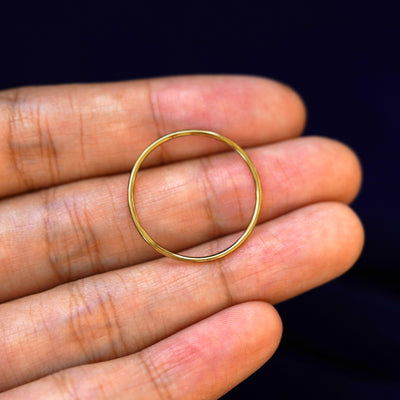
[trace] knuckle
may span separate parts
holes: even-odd
[[[247,185],[251,183],[251,178],[241,179],[245,177],[245,172],[240,169],[236,174],[237,170],[231,171],[230,167],[222,168],[217,162],[215,165],[212,157],[200,158],[200,172],[198,180],[198,186],[202,189],[204,202],[203,203],[208,222],[212,227],[213,232],[216,238],[232,228],[240,228],[246,225],[250,219],[249,208],[247,205],[247,198],[246,193],[250,190]]]
[[[87,269],[95,273],[102,269],[101,255],[95,231],[92,225],[92,220],[88,214],[85,203],[73,196],[69,197],[64,196],[61,189],[54,188],[45,191],[43,195],[43,202],[44,240],[47,245],[48,263],[49,267],[59,282],[63,282],[78,278],[82,272],[82,266],[90,266]]]
[[[116,309],[115,302],[105,282],[103,284],[100,279],[94,284],[84,280],[70,284],[69,301],[69,323],[70,331],[69,336],[80,352],[85,356],[88,361],[98,361],[120,357],[127,354],[129,350],[127,345],[126,345]]]
[[[147,373],[149,380],[152,384],[154,391],[154,395],[157,397],[151,397],[159,400],[173,400],[174,398],[169,388],[168,375],[165,370],[161,366],[156,364],[149,354],[148,356],[141,352],[138,353],[138,355],[140,364],[144,367],[143,368]]]
[[[157,134],[157,136],[162,136],[166,131],[165,126],[165,122],[162,116],[159,99],[157,91],[153,89],[152,85],[151,80],[147,80],[147,91],[149,100],[149,104],[152,118],[152,123]]]
[[[153,89],[152,84],[150,79],[146,81],[146,86],[148,95],[150,112],[151,112],[151,119],[153,128],[155,132],[155,136],[157,139],[162,136],[167,132],[163,115],[161,110],[159,98],[156,90]],[[159,158],[159,162],[165,165],[168,158],[168,154],[164,146],[159,146],[157,154]]]
[[[220,281],[223,288],[225,292],[225,296],[227,301],[227,306],[231,306],[236,303],[235,302],[235,298],[231,287],[231,281],[229,276],[229,272],[228,265],[221,260],[215,260],[219,262],[219,269],[218,267]]]
[[[86,365],[59,371],[49,376],[49,378],[53,383],[61,398],[65,400],[89,400],[93,399],[104,400],[108,398],[103,381],[98,379],[93,379],[93,370],[90,365]]]
[[[204,206],[208,222],[210,223],[215,236],[220,236],[222,233],[222,227],[219,218],[215,209],[215,203],[214,199],[218,196],[215,190],[214,182],[209,173],[209,168],[212,167],[211,163],[210,158],[200,158],[200,167],[201,171],[200,176],[198,180],[201,188],[202,188],[204,201],[203,206]]]
[[[63,399],[68,400],[82,400],[82,397],[78,395],[77,391],[75,387],[75,383],[71,376],[68,372],[68,370],[62,370],[50,375],[50,379],[52,380],[55,387]]]
[[[40,98],[33,101],[29,99],[27,88],[20,88],[9,91],[7,95],[3,95],[2,99],[3,111],[7,116],[3,119],[7,125],[4,130],[8,133],[6,140],[9,159],[15,174],[22,183],[26,189],[34,189],[44,184],[50,180],[50,183],[57,181],[59,174],[59,170],[57,162],[57,150],[52,135],[48,114],[45,110],[46,108]]]

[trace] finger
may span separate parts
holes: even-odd
[[[205,129],[216,130],[245,146],[253,146],[299,135],[303,128],[305,117],[304,107],[298,95],[285,86],[271,80],[252,77],[214,76],[189,76],[108,84],[72,85],[16,89],[0,92],[0,197],[79,179],[126,171],[132,168],[134,161],[145,147],[161,135],[177,130],[188,129]],[[221,147],[200,140],[181,147],[171,155],[163,151],[163,160],[187,158],[209,153]]]
[[[252,302],[232,307],[208,318],[138,353],[111,361],[68,369],[35,382],[20,387],[0,395],[0,399],[14,400],[46,398],[51,394],[53,400],[70,398],[89,399],[181,399],[216,399],[243,380],[266,362],[275,351],[280,341],[282,329],[280,318],[273,307],[265,303]]]
[[[218,261],[204,265],[185,263],[169,259],[160,259],[133,267],[94,276],[66,284],[42,293],[0,305],[0,332],[3,332],[0,351],[8,362],[0,365],[0,373],[4,389],[18,385],[67,367],[119,357],[138,351],[170,335],[177,331],[233,304],[254,300],[261,300],[274,303],[290,298],[337,277],[353,264],[361,251],[363,236],[361,224],[353,212],[345,205],[338,203],[320,203],[300,209],[258,226],[248,241],[234,253]],[[200,246],[200,250],[212,253],[218,244],[214,241]],[[232,236],[221,239],[225,243],[232,240]],[[29,354],[29,364],[25,359]]]
[[[123,175],[78,183],[5,201],[0,204],[0,235],[3,240],[3,262],[0,271],[0,302],[49,288],[61,283],[104,271],[127,266],[155,258],[157,254],[137,233],[128,210],[126,189],[128,176]],[[250,219],[254,202],[254,185],[247,166],[235,155],[224,154],[205,159],[199,159],[144,171],[137,183],[137,206],[144,225],[153,238],[172,251],[178,251],[215,238],[244,229]],[[289,211],[314,202],[332,200],[349,202],[359,189],[361,175],[358,161],[353,152],[338,142],[326,139],[307,137],[248,150],[259,171],[264,194],[260,222],[267,221]],[[30,279],[24,279],[29,269]]]

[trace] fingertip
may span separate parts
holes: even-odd
[[[242,319],[245,316],[246,325],[250,327],[254,333],[270,337],[280,337],[282,333],[282,321],[275,307],[272,305],[263,301],[251,301],[236,306],[238,312]]]
[[[307,111],[305,103],[300,94],[292,87],[279,81],[270,78],[259,76],[242,76],[241,78],[247,80],[247,84],[255,91],[259,93],[255,97],[259,102],[258,112],[265,115],[259,115],[260,121],[264,121],[264,126],[273,131],[271,135],[276,141],[282,140],[299,136],[303,133],[307,119]],[[254,107],[255,111],[258,108]]]
[[[265,352],[263,356],[266,362],[276,350],[280,342],[282,335],[283,327],[281,318],[275,307],[268,303],[261,301],[253,301],[238,305],[236,307],[242,321],[242,325],[249,330],[248,337],[253,339],[255,345],[254,347],[257,352],[260,352],[260,345]]]
[[[325,259],[327,263],[321,263],[321,267],[324,268],[328,276],[326,281],[337,277],[344,273],[352,267],[359,257],[362,251],[364,243],[364,228],[357,214],[346,204],[339,202],[322,202],[309,207],[311,209],[320,214],[317,218],[324,227],[321,232],[321,238],[323,253],[321,253],[321,260]],[[324,257],[324,254],[330,254],[328,258]]]
[[[289,85],[281,82],[277,82],[283,89],[283,99],[286,103],[289,109],[293,119],[292,125],[292,129],[294,133],[294,136],[298,136],[302,134],[305,128],[307,121],[307,108],[304,100],[298,91]]]
[[[360,190],[362,181],[362,168],[360,160],[354,150],[347,145],[335,139],[319,136],[309,136],[299,140],[306,140],[310,149],[313,149],[314,153],[313,158],[318,160],[317,156],[320,155],[319,159],[321,163],[321,168],[316,169],[323,180],[329,179],[329,188],[335,188],[335,192],[330,199],[350,204],[358,194]]]
[[[353,209],[344,204],[339,204],[337,205],[341,210],[340,216],[341,214],[340,225],[343,233],[341,236],[341,244],[343,247],[348,249],[348,251],[343,252],[343,258],[342,263],[343,269],[342,273],[344,273],[354,265],[360,256],[364,247],[365,237],[365,233],[363,225],[359,217]]]
[[[359,193],[361,188],[363,175],[362,166],[360,159],[353,149],[347,145],[343,143],[336,140],[331,139],[338,147],[342,149],[343,156],[346,157],[347,169],[348,172],[347,177],[347,186],[346,197],[342,200],[346,203],[349,204],[354,201]]]

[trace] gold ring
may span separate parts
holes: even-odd
[[[160,138],[155,141],[145,149],[136,162],[132,170],[130,177],[128,191],[128,200],[131,214],[135,225],[144,240],[160,253],[174,259],[193,262],[205,262],[219,259],[229,254],[238,248],[248,238],[255,226],[261,209],[262,195],[261,183],[256,169],[252,161],[242,148],[230,139],[215,132],[202,130],[185,130],[170,133]],[[255,185],[255,191],[256,199],[253,214],[249,224],[237,241],[223,251],[207,256],[195,257],[183,255],[171,252],[160,245],[152,239],[140,223],[136,209],[134,199],[134,186],[138,172],[145,158],[156,148],[169,140],[184,136],[191,136],[189,135],[207,136],[220,141],[226,144],[236,151],[246,163],[252,175]]]

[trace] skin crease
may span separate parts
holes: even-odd
[[[339,276],[354,264],[363,246],[363,229],[358,218],[347,205],[358,194],[362,172],[357,158],[347,146],[323,137],[298,138],[305,125],[305,108],[298,95],[288,87],[268,79],[239,76],[192,76],[103,84],[21,88],[0,93],[0,299],[0,353],[6,362],[0,364],[0,399],[129,399],[216,399],[251,374],[271,357],[278,345],[283,325],[272,304],[291,298]],[[230,138],[246,149],[260,173],[264,200],[258,226],[245,244],[228,257],[200,266],[162,258],[141,239],[131,221],[126,196],[127,183],[134,160],[151,141],[167,132],[191,128],[214,130]],[[254,189],[245,166],[216,142],[194,138],[164,148],[145,164],[138,180],[137,206],[146,227],[171,250],[197,255],[211,254],[233,242],[248,221],[254,199]]]

